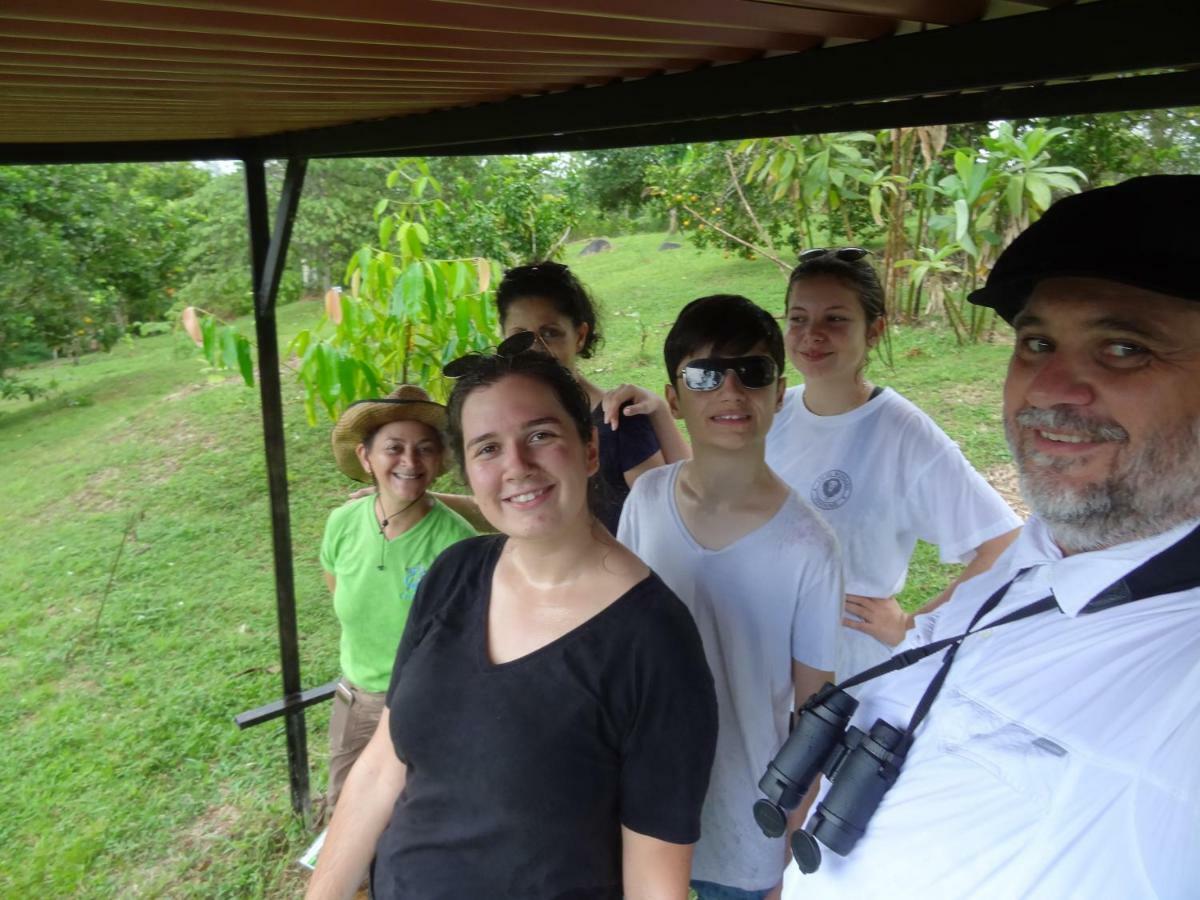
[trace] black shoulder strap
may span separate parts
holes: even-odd
[[[1138,600],[1200,586],[1200,525],[1177,542],[1145,562],[1101,592],[1085,606],[1082,613],[1093,613]]]

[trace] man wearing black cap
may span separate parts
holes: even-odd
[[[809,822],[820,861],[812,875],[789,868],[784,897],[937,897],[1196,897],[1200,891],[1200,215],[1200,176],[1155,176],[1065,198],[1007,248],[972,302],[995,308],[1017,331],[1003,398],[1006,432],[1033,517],[991,570],[961,585],[950,602],[918,621],[899,651],[918,651],[971,631],[979,632],[866,684],[853,724],[867,731],[879,718],[912,735],[906,752],[865,768],[860,788],[893,766],[900,772],[873,814],[863,803],[837,806],[843,773],[836,773]],[[821,841],[822,810],[845,834],[864,832],[844,857]]]

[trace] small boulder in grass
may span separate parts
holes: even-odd
[[[601,238],[590,240],[581,250],[579,256],[586,256],[604,252],[610,251],[614,248],[608,240]]]
[[[679,249],[683,246],[680,243],[671,241],[663,241],[658,248],[659,251],[666,251]]]

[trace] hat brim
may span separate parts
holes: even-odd
[[[371,482],[371,477],[364,469],[357,455],[357,448],[366,435],[389,423],[397,421],[415,421],[432,427],[444,444],[447,421],[446,407],[432,401],[383,398],[359,401],[350,405],[335,424],[331,438],[334,457],[338,468],[351,479],[366,483]]]
[[[990,284],[971,292],[967,299],[972,304],[993,309],[1010,325],[1028,302],[1038,282],[1056,278],[1094,278],[1152,291],[1193,301],[1200,300],[1200,293],[1181,294],[1175,285],[1162,283],[1154,277],[1153,270],[1142,273],[1130,274],[1123,272],[1101,271],[1094,268],[1047,269],[1036,274],[1010,278],[996,284]]]

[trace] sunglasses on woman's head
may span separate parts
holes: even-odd
[[[542,352],[548,352],[536,333],[531,331],[519,331],[507,338],[498,345],[493,353],[488,354],[476,352],[472,352],[448,362],[442,369],[442,375],[453,378],[460,378],[470,373],[489,360],[494,357],[509,359],[531,350],[536,343],[542,343]]]
[[[694,359],[681,369],[679,375],[688,389],[698,392],[707,392],[719,389],[724,382],[727,371],[732,370],[742,385],[748,389],[758,389],[768,387],[777,380],[778,370],[774,361],[768,356],[757,355],[741,357],[715,357]]]
[[[842,248],[814,248],[801,252],[798,257],[799,262],[803,263],[820,257],[829,254],[842,261],[851,262],[859,260],[872,252],[868,249],[857,247],[846,247]]]

